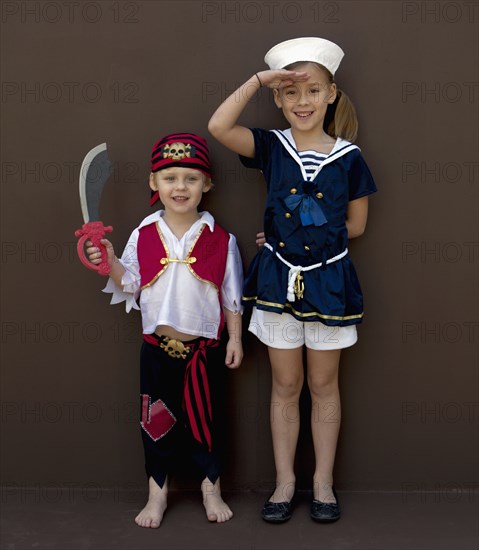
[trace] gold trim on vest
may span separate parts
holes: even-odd
[[[196,263],[197,259],[195,256],[191,256],[193,250],[204,230],[207,224],[203,224],[199,230],[184,260],[176,258],[171,258],[169,250],[160,228],[159,222],[156,222],[156,227],[167,257],[160,259],[160,264],[164,266],[153,278],[150,282],[141,287],[141,290],[149,287],[156,282],[166,269],[170,263],[182,263],[186,265],[193,276],[202,282],[212,285],[219,294],[218,286],[212,282],[202,278],[192,269],[191,265]]]

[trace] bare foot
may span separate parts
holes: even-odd
[[[207,517],[210,522],[215,522],[220,523],[225,522],[231,519],[233,515],[233,513],[227,504],[223,500],[221,496],[220,482],[219,477],[213,485],[208,478],[205,478],[201,484],[201,488],[203,496],[203,503],[205,507]]]
[[[336,499],[333,493],[332,488],[333,484],[332,481],[328,481],[324,482],[316,481],[313,480],[313,489],[314,499],[324,503],[336,503]]]
[[[290,502],[293,497],[295,490],[295,481],[291,481],[289,482],[281,483],[277,482],[276,488],[275,490],[269,499],[270,502],[278,503],[281,502]]]
[[[158,528],[160,525],[165,511],[167,507],[167,495],[168,491],[167,486],[167,479],[162,488],[154,481],[153,477],[149,477],[149,497],[147,503],[140,513],[136,516],[135,521],[140,527],[149,528]]]

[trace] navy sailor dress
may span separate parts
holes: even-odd
[[[338,138],[332,151],[312,174],[307,174],[296,149],[291,130],[279,131],[254,128],[255,157],[251,158],[240,156],[241,162],[247,167],[261,170],[267,183],[267,201],[264,216],[264,228],[267,246],[262,247],[253,259],[246,276],[242,301],[244,305],[254,305],[258,309],[278,313],[287,312],[300,321],[320,322],[329,326],[345,326],[361,323],[363,316],[363,299],[358,277],[348,253],[337,260],[325,263],[348,250],[346,219],[348,202],[373,193],[377,190],[371,174],[357,146]],[[321,263],[320,267],[301,272],[304,291],[291,300],[287,297],[288,281],[291,265],[306,267]]]

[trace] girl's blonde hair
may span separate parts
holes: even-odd
[[[324,131],[329,135],[334,138],[338,137],[354,143],[358,133],[358,122],[355,108],[348,96],[342,90],[338,89],[335,101],[331,104],[329,104],[325,115],[323,127]],[[306,63],[311,63],[315,65],[327,75],[329,85],[335,83],[334,78],[330,71],[322,65],[314,62],[303,62],[299,61],[287,66],[285,69],[294,71],[297,67]]]

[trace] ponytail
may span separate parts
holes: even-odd
[[[358,130],[358,122],[356,112],[353,104],[347,95],[342,91],[338,89],[335,102],[329,105],[326,113],[323,127],[326,133],[332,137],[339,137],[348,141],[354,142],[357,136]]]

